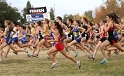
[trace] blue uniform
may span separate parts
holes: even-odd
[[[74,28],[74,32],[73,32],[76,40],[79,44],[81,41],[81,36],[80,38],[78,27],[76,27]]]
[[[114,36],[117,40],[118,42],[119,38],[117,32],[116,32],[113,34]]]
[[[24,44],[26,44],[28,40],[27,41],[26,32],[24,30],[22,33],[23,37],[19,40]]]
[[[6,43],[8,45],[12,44],[11,32],[10,28],[8,32],[7,31]]]
[[[16,26],[13,30],[16,32],[13,36],[12,40],[16,43],[18,42],[18,31],[16,30],[17,28]]]
[[[22,37],[20,41],[24,44],[26,44],[28,40],[26,39],[28,38],[24,37],[23,38]]]
[[[52,31],[50,29],[50,35],[54,41],[54,36]],[[55,46],[56,43],[52,43],[52,46]]]
[[[15,37],[11,39],[16,43],[17,41],[18,43],[18,37]]]

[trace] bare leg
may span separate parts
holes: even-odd
[[[82,42],[80,42],[80,46],[84,48],[91,56],[92,54],[89,49],[85,46],[84,46]]]
[[[11,45],[9,45],[12,50],[18,52],[26,52],[27,54],[27,51],[19,49],[15,49],[12,43]]]
[[[46,41],[43,39],[40,41],[39,42],[37,48],[37,53],[36,54],[38,55],[40,51],[40,46],[44,44],[43,43]]]
[[[50,48],[47,53],[52,61],[53,63],[57,63],[59,61],[57,60],[55,55],[52,54],[58,51],[56,50],[55,46],[54,46]]]
[[[17,45],[22,48],[24,47],[31,46],[31,44],[23,44],[19,41],[18,40]]]
[[[106,58],[105,51],[104,52],[104,47],[110,44],[108,40],[107,40],[103,42],[100,46],[101,51],[105,61]]]
[[[80,61],[78,61],[72,56],[68,54],[67,54],[65,50],[60,51],[61,55],[62,54],[67,58],[71,60],[76,63],[77,63],[79,70],[81,68],[81,64]]]
[[[103,42],[99,41],[95,48],[93,55],[93,57],[94,59],[97,53],[98,49],[102,43]]]
[[[124,52],[124,48],[122,48],[122,46],[118,43],[116,43],[113,45],[121,51]]]
[[[53,53],[53,57],[56,63],[58,63],[58,61],[56,57],[56,55],[58,52],[59,51]]]
[[[82,50],[84,52],[85,52],[83,48],[78,44],[75,44],[75,46]]]
[[[39,42],[39,39],[36,39],[33,47],[34,49],[32,53],[32,55],[34,55],[36,50],[37,50],[37,49],[36,45],[37,46]]]
[[[2,61],[2,54],[3,50],[2,49],[8,45],[5,43],[4,43],[0,45],[0,61]]]
[[[68,54],[67,54],[65,50],[60,51],[61,55],[62,54],[67,58],[71,60],[76,63],[77,61],[74,57]]]
[[[10,50],[10,47],[8,45],[7,50],[5,56],[6,58]]]

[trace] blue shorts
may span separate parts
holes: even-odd
[[[15,42],[18,42],[18,37],[15,37],[11,39]]]
[[[114,33],[114,36],[118,42],[119,39],[118,34],[116,33]]]
[[[26,44],[28,40],[26,39],[28,38],[24,37],[19,40],[24,44]]]
[[[52,46],[55,46],[56,44],[57,43],[52,43]]]
[[[81,37],[77,36],[76,38],[75,36],[75,40],[79,43],[81,42]]]
[[[6,44],[8,45],[12,44],[12,39],[10,38],[6,38]]]

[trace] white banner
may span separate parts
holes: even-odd
[[[26,19],[28,23],[29,22],[32,21],[32,17],[31,14],[27,14],[29,15],[26,15]]]
[[[44,18],[46,18],[50,20],[50,13],[43,13]]]
[[[41,21],[45,18],[49,19],[50,21],[50,13],[45,13],[41,14],[27,14],[26,17],[27,22],[36,21]]]

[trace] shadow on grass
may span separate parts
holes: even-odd
[[[8,64],[15,63],[20,64],[28,62],[29,60],[18,59],[14,59],[14,61],[12,58],[11,60],[1,61],[0,64]]]

